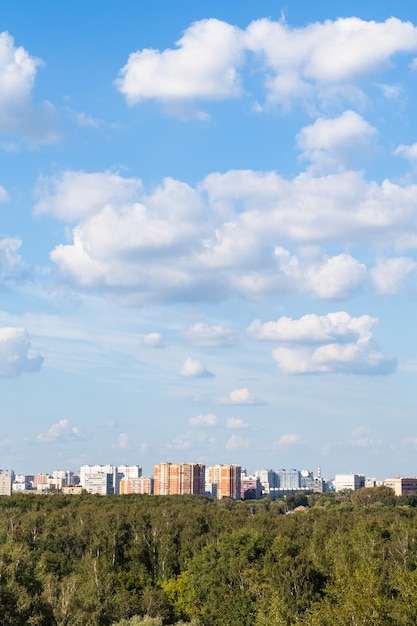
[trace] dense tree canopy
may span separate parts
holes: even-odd
[[[300,512],[291,512],[299,503],[300,498],[243,502],[217,501],[205,497],[100,496],[43,496],[18,494],[0,499],[0,623],[6,626],[33,625],[62,626],[154,626],[189,623],[195,626],[282,626],[305,625],[317,626],[374,625],[414,626],[417,621],[417,511],[415,498],[396,498],[384,487],[350,493],[301,496],[308,508]]]

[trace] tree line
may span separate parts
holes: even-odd
[[[284,499],[237,502],[190,496],[65,496],[17,494],[0,499],[0,623],[4,626],[154,626],[188,624],[195,626],[376,626],[414,626],[417,621],[417,497],[396,498],[389,488],[377,487],[354,492],[291,495]],[[300,504],[306,508],[294,512]]]

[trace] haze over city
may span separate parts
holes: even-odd
[[[341,471],[377,476],[416,476],[417,439],[416,408],[417,164],[417,6],[411,2],[306,3],[189,1],[56,3],[3,0],[0,12],[0,389],[1,397],[0,468],[13,468],[23,473],[78,467],[87,463],[140,464],[148,474],[160,462],[234,463],[247,468],[318,468],[329,477]]]

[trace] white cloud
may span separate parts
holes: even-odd
[[[246,437],[241,435],[232,435],[228,440],[225,447],[229,451],[231,451],[239,449],[248,448],[250,443],[249,438]]]
[[[127,449],[130,447],[129,436],[127,433],[120,433],[117,438],[117,442],[115,447],[119,448],[120,449]]]
[[[373,319],[366,315],[359,318],[353,318],[345,312],[336,312],[321,316],[310,314],[304,316],[297,320],[284,316],[280,318],[275,322],[267,322],[262,324],[259,319],[252,322],[248,328],[248,332],[254,339],[290,343],[297,343],[310,345],[332,342],[346,343],[357,340],[369,327]]]
[[[80,171],[66,171],[59,177],[42,177],[38,180],[36,194],[40,198],[35,207],[35,214],[50,214],[58,218],[68,221],[80,219],[98,212],[108,205],[122,205],[134,200],[142,183],[137,179],[130,179],[124,178],[117,174],[109,172],[99,173],[87,173]]]
[[[232,418],[227,418],[226,424],[228,429],[242,429],[247,428],[248,425],[242,419],[238,418]]]
[[[12,280],[21,281],[28,272],[22,261],[19,251],[23,242],[19,238],[6,237],[0,240],[0,284]]]
[[[188,357],[185,361],[182,368],[180,372],[181,376],[188,377],[196,377],[200,378],[205,377],[212,377],[213,373],[208,370],[206,366],[197,360],[193,359],[192,357]]]
[[[315,297],[326,299],[340,299],[349,297],[360,289],[365,283],[367,279],[367,273],[366,266],[358,261],[348,254],[344,253],[337,256],[325,259],[322,263],[313,266],[307,269],[306,274],[307,287]]]
[[[282,20],[259,19],[249,24],[246,30],[241,30],[225,22],[213,18],[192,23],[177,43],[177,48],[164,50],[144,49],[131,54],[126,65],[121,69],[116,85],[130,106],[149,98],[172,104],[198,99],[213,100],[237,97],[244,93],[239,73],[246,60],[250,59],[252,72],[257,67],[264,77],[264,85],[270,101],[287,105],[299,98],[311,108],[336,98],[357,101],[365,99],[357,83],[364,74],[392,66],[392,58],[399,53],[409,53],[417,50],[417,29],[410,23],[392,17],[384,22],[367,21],[353,17],[314,23],[302,28],[291,28]],[[263,108],[257,100],[253,107]],[[180,106],[177,111],[180,115],[183,110]]]
[[[194,189],[180,181],[168,179],[147,195],[140,191],[138,181],[107,173],[99,174],[67,173],[47,183],[35,210],[71,220],[80,217],[72,232],[73,242],[56,246],[49,255],[61,276],[76,288],[107,294],[131,304],[179,301],[222,301],[234,296],[253,298],[282,293],[306,293],[320,299],[343,299],[372,286],[365,263],[344,251],[353,245],[369,260],[369,251],[378,246],[379,252],[417,248],[417,224],[415,218],[417,185],[402,185],[386,180],[380,184],[365,180],[361,173],[348,171],[320,176],[304,173],[291,180],[285,180],[274,172],[230,171],[223,174],[211,174]],[[236,344],[237,335],[225,327],[198,323],[184,335],[192,345],[211,346]],[[304,254],[306,249],[317,249],[316,255]],[[325,251],[331,245],[332,255]]]
[[[279,439],[276,444],[276,446],[280,449],[286,448],[289,446],[294,445],[300,443],[300,436],[296,434],[283,434]]]
[[[412,162],[417,161],[417,143],[408,145],[402,144],[398,146],[394,152],[395,155],[401,156],[407,159]]]
[[[411,52],[417,49],[417,29],[409,22],[402,22],[395,18],[389,18],[385,22],[365,21],[355,17],[312,23],[305,27],[293,29],[283,22],[274,22],[268,19],[261,19],[250,24],[247,30],[246,46],[263,57],[268,71],[266,85],[271,99],[285,104],[295,98],[310,100],[315,96],[321,96],[325,87],[352,83],[364,74],[386,65],[394,55],[400,52]]]
[[[41,442],[57,442],[62,441],[64,442],[70,440],[79,436],[80,432],[78,426],[72,426],[68,419],[63,419],[58,422],[50,427],[46,433],[41,433],[37,435],[37,440]]]
[[[323,318],[314,320],[312,316],[306,316],[298,320],[291,320],[287,317],[282,325],[278,319],[276,327],[267,328],[271,333],[271,329],[282,333],[281,345],[271,352],[281,372],[289,374],[326,373],[346,373],[376,375],[392,373],[396,368],[397,363],[395,358],[386,356],[381,352],[373,338],[371,330],[377,319],[366,315],[358,318],[350,317],[346,312],[339,312]],[[303,340],[310,327],[313,327],[313,340]],[[324,333],[318,346],[317,341],[320,337],[320,332],[326,331],[327,326],[328,340]],[[257,323],[254,328],[259,334],[263,329]],[[285,339],[285,330],[289,333]]]
[[[142,341],[142,345],[147,348],[159,348],[163,346],[163,338],[161,334],[157,332],[152,332],[143,336]]]
[[[186,331],[184,334],[185,339],[190,343],[196,346],[203,347],[217,347],[232,346],[236,344],[238,339],[235,332],[221,325],[210,326],[201,322],[196,324]]]
[[[21,328],[4,327],[0,329],[0,378],[5,377],[13,377],[18,376],[24,372],[38,372],[42,366],[43,358],[39,355],[35,357],[29,357],[28,354],[30,350],[30,339],[26,329]]]
[[[381,294],[388,295],[396,294],[406,282],[408,275],[416,270],[417,264],[411,258],[401,257],[387,259],[383,258],[379,259],[375,267],[370,270],[371,277],[377,292]]]
[[[193,427],[212,427],[216,426],[218,421],[216,415],[209,413],[211,414],[201,414],[189,420],[189,425]]]
[[[297,143],[302,152],[302,156],[310,160],[319,168],[330,167],[340,169],[345,161],[349,162],[349,156],[353,157],[356,163],[358,159],[358,151],[364,152],[364,147],[372,141],[377,135],[377,130],[352,110],[347,110],[338,117],[333,119],[318,118],[312,125],[303,128],[297,136]]]
[[[51,104],[46,101],[36,106],[32,101],[32,91],[37,71],[42,64],[40,60],[32,56],[22,47],[15,47],[13,36],[3,31],[0,35],[0,133],[21,136],[31,142],[39,142],[50,141],[56,137],[56,125],[55,112]]]
[[[251,394],[247,388],[243,388],[234,390],[227,396],[219,398],[218,403],[221,404],[248,405],[265,404],[262,400]]]
[[[8,193],[4,187],[0,185],[0,202],[5,202],[9,200],[9,195]]]
[[[166,102],[177,102],[182,100],[199,99],[215,100],[236,97],[241,93],[239,77],[236,68],[242,58],[242,49],[240,41],[240,31],[235,27],[216,19],[208,19],[193,23],[177,43],[177,49],[167,49],[162,52],[152,49],[146,49],[131,54],[126,65],[121,70],[116,85],[119,90],[126,98],[128,104],[133,105],[147,98],[157,99]]]

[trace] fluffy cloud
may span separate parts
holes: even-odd
[[[387,180],[380,184],[366,181],[360,172],[347,171],[320,176],[304,173],[289,181],[272,172],[263,173],[248,170],[211,174],[195,188],[169,178],[149,194],[144,193],[137,181],[106,172],[101,174],[66,173],[46,185],[37,205],[36,212],[47,212],[70,221],[79,216],[72,232],[73,242],[56,246],[50,256],[61,276],[77,287],[89,291],[100,291],[132,303],[183,301],[222,301],[235,295],[252,298],[291,292],[308,294],[319,299],[337,299],[346,298],[372,285],[365,263],[345,251],[347,247],[355,247],[368,261],[375,247],[382,257],[383,251],[413,249],[417,247],[417,229],[415,217],[417,185],[395,184]],[[226,329],[199,323],[185,335],[193,345],[211,346],[236,343],[236,335]]]
[[[40,442],[53,442],[55,443],[60,441],[64,442],[70,440],[79,436],[80,432],[78,426],[72,426],[68,419],[63,419],[58,422],[50,427],[46,433],[42,433],[38,434],[37,439]]]
[[[199,378],[206,377],[211,377],[215,375],[208,370],[206,366],[200,362],[196,360],[189,356],[185,361],[182,368],[180,372],[181,376],[188,377],[195,377]]]
[[[255,320],[248,328],[248,332],[254,339],[308,345],[314,345],[333,342],[344,343],[358,340],[361,334],[366,332],[375,320],[366,315],[359,318],[353,318],[344,312],[337,312],[321,316],[310,314],[304,316],[297,320],[284,316],[280,318],[275,322],[267,322],[263,324],[259,320]]]
[[[228,430],[229,429],[242,429],[247,428],[247,423],[245,423],[242,419],[238,418],[228,418],[226,422]]]
[[[157,332],[153,332],[145,335],[142,339],[142,345],[147,348],[159,348],[163,346],[163,338],[161,334]]]
[[[240,63],[242,55],[239,30],[233,26],[215,19],[208,19],[192,24],[177,43],[177,49],[169,49],[162,52],[152,49],[146,49],[131,54],[126,65],[121,69],[119,78],[116,82],[118,89],[126,98],[128,104],[133,105],[144,99],[151,98],[163,101],[174,101],[194,99],[203,99],[213,100],[235,97],[241,92],[236,66]]]
[[[56,135],[56,126],[55,113],[51,104],[47,102],[36,105],[32,102],[32,91],[37,71],[42,63],[39,59],[33,57],[22,47],[15,47],[13,36],[3,31],[0,35],[0,132],[5,134],[22,136],[29,141],[34,142],[52,140]]]
[[[365,315],[355,319],[343,311],[325,316],[305,316],[299,320],[284,318],[275,323],[269,323],[264,329],[257,320],[250,328],[253,335],[262,338],[280,337],[280,345],[271,352],[281,372],[289,374],[326,373],[348,373],[373,375],[393,373],[397,364],[396,359],[382,354],[373,338],[371,330],[377,319]],[[307,337],[312,329],[312,338]]]
[[[195,427],[212,427],[216,426],[218,421],[216,415],[212,414],[201,414],[189,420],[190,426]]]
[[[366,266],[355,259],[350,255],[345,253],[334,257],[325,259],[322,263],[313,265],[306,270],[306,277],[307,285],[313,296],[323,299],[340,299],[348,297],[360,289],[367,279],[367,273]]]
[[[236,344],[238,339],[235,332],[221,325],[210,326],[202,322],[194,325],[184,333],[184,338],[190,343],[196,346],[203,347],[217,347],[232,346]]]
[[[265,404],[262,400],[251,394],[247,388],[243,388],[234,390],[227,396],[220,398],[218,401],[219,404],[248,405],[254,405]]]
[[[353,149],[355,160],[357,162],[358,150],[363,151],[364,147],[376,137],[378,131],[353,110],[347,110],[337,118],[332,119],[318,118],[313,125],[303,128],[297,136],[297,145],[302,151],[302,156],[321,168],[326,167],[334,167],[336,163],[338,169],[349,158],[349,154]]]
[[[43,177],[38,180],[36,194],[40,198],[35,207],[35,214],[49,214],[61,219],[68,221],[79,219],[98,212],[106,206],[115,204],[119,206],[134,200],[138,191],[141,187],[141,182],[137,179],[126,179],[117,174],[109,172],[99,173],[87,173],[80,171],[65,171],[61,176],[53,177]]]
[[[396,155],[402,156],[412,162],[416,162],[417,160],[417,143],[413,143],[415,144],[407,145],[401,144],[394,152],[395,156]]]
[[[212,100],[236,97],[243,92],[239,72],[245,59],[251,57],[252,69],[256,64],[265,77],[264,81],[269,100],[286,104],[296,99],[317,104],[335,94],[358,100],[363,97],[356,83],[365,74],[389,65],[393,56],[399,53],[409,53],[417,50],[417,30],[411,23],[392,18],[380,23],[353,17],[314,23],[302,28],[291,28],[285,22],[262,19],[252,22],[245,31],[215,19],[202,20],[191,25],[177,43],[177,48],[164,50],[144,49],[131,54],[126,65],[121,70],[116,85],[131,106],[149,97],[166,103],[200,99]]]
[[[411,258],[399,257],[388,259],[379,259],[375,267],[370,270],[371,277],[377,292],[381,294],[388,295],[396,294],[406,282],[408,275],[415,272],[417,265]]]
[[[27,356],[30,350],[30,339],[26,330],[23,328],[4,327],[0,329],[0,377],[13,377],[18,376],[24,372],[39,372],[44,358],[40,356],[32,357]]]

